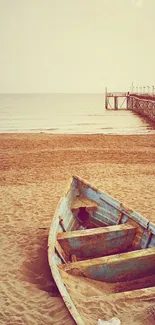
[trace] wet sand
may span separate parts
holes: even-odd
[[[1,206],[0,219],[1,241],[0,251],[1,255],[0,278],[0,324],[17,325],[70,324],[74,323],[62,301],[50,273],[47,257],[47,240],[49,228],[58,200],[64,192],[68,179],[72,174],[77,174],[91,182],[142,214],[147,218],[155,222],[155,135],[120,136],[108,135],[84,135],[12,134],[0,134],[0,198]],[[78,308],[86,320],[86,324],[96,324],[98,313],[107,319],[113,316],[122,315],[121,323],[125,325],[125,319],[135,313],[135,324],[139,325],[144,324],[148,325],[154,324],[153,307],[155,303],[155,298],[138,300],[121,298],[116,302],[114,298],[107,302],[103,293],[88,283],[76,286],[73,278],[68,280],[68,285]],[[89,295],[85,296],[86,285]],[[83,304],[81,299],[85,299]]]

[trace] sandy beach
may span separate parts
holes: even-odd
[[[128,136],[110,135],[63,135],[41,134],[0,134],[0,200],[1,204],[0,221],[1,241],[0,252],[1,256],[0,277],[0,324],[13,325],[52,325],[74,324],[58,292],[51,275],[47,258],[47,238],[52,217],[59,199],[64,192],[69,177],[76,174],[97,186],[154,222],[155,221],[155,135],[132,135]],[[99,301],[100,293],[95,292],[98,297],[97,304],[100,310],[105,308],[104,315],[107,319],[120,313],[124,314],[121,325],[125,324],[125,316],[132,314],[131,310],[138,313],[136,325],[147,325],[154,324],[155,320],[153,313],[149,313],[155,301],[155,296],[149,301],[138,301],[122,302],[116,306],[114,300],[105,306],[103,298]],[[95,325],[95,318],[91,317],[91,313],[97,315],[94,302],[91,298],[91,287],[88,287],[90,312],[88,312],[88,302],[83,313],[87,323]],[[80,300],[83,294],[80,286],[77,291],[75,299],[81,312]],[[92,296],[96,296],[94,290]]]

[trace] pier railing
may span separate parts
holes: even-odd
[[[118,110],[119,109],[126,109],[131,110],[135,112],[139,115],[143,116],[149,119],[150,121],[155,122],[155,89],[153,86],[152,88],[152,92],[150,92],[148,87],[148,92],[144,91],[146,89],[143,89],[143,94],[139,91],[133,92],[135,91],[121,92],[107,92],[106,88],[105,95],[105,108],[108,109]]]
[[[108,109],[112,109],[116,110],[121,109],[126,109],[128,105],[128,97],[129,93],[127,92],[107,92],[107,90],[106,88],[105,95],[105,108]]]

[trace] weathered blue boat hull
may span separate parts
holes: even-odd
[[[84,325],[85,323],[75,306],[64,284],[61,276],[62,270],[73,275],[84,276],[90,279],[107,282],[123,282],[155,274],[155,225],[151,222],[136,212],[123,206],[123,204],[79,177],[75,176],[71,179],[64,195],[61,199],[59,203],[51,224],[48,241],[48,255],[51,272],[64,301],[68,309],[75,321],[78,325]],[[78,216],[80,207],[85,207],[89,216],[89,229],[80,230]],[[150,291],[155,293],[155,287]]]

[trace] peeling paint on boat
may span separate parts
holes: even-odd
[[[63,282],[61,275],[61,268],[69,272],[83,276],[87,276],[94,279],[107,281],[124,281],[129,278],[142,276],[146,272],[150,274],[155,271],[155,225],[138,213],[129,208],[125,207],[122,203],[103,192],[96,187],[92,186],[87,182],[78,176],[73,176],[69,181],[66,192],[59,202],[50,227],[48,242],[48,255],[49,263],[53,277],[56,283],[62,297],[70,313],[75,321],[79,325],[87,325],[76,308]],[[85,236],[85,240],[76,238],[76,240],[70,238],[68,241],[70,249],[68,252],[65,252],[65,247],[57,245],[57,241],[58,233],[73,231],[77,227],[76,212],[73,208],[76,200],[77,209],[81,206],[86,206],[90,207],[90,218],[95,227],[101,227],[108,226],[109,230],[108,236],[103,231],[102,240],[102,245],[99,245],[99,239],[96,238],[95,231],[99,228],[94,228],[94,236],[87,242]],[[146,289],[136,290],[133,293],[129,292],[124,292],[124,296],[128,297],[146,295],[155,294],[155,287]],[[75,250],[79,259],[81,252],[88,252],[89,260],[73,262],[67,263]],[[128,225],[132,231],[125,233],[109,229],[123,224]],[[128,250],[128,244],[125,248],[124,240],[125,235],[125,242],[129,241],[129,245],[131,252],[123,253],[112,255],[113,249],[118,247],[118,251],[121,251],[121,246]],[[95,249],[100,254],[106,250],[107,256],[95,258]],[[134,253],[136,249],[142,249],[142,251],[136,251],[139,253]],[[132,235],[131,243],[129,239]],[[136,228],[136,232],[132,230]]]

